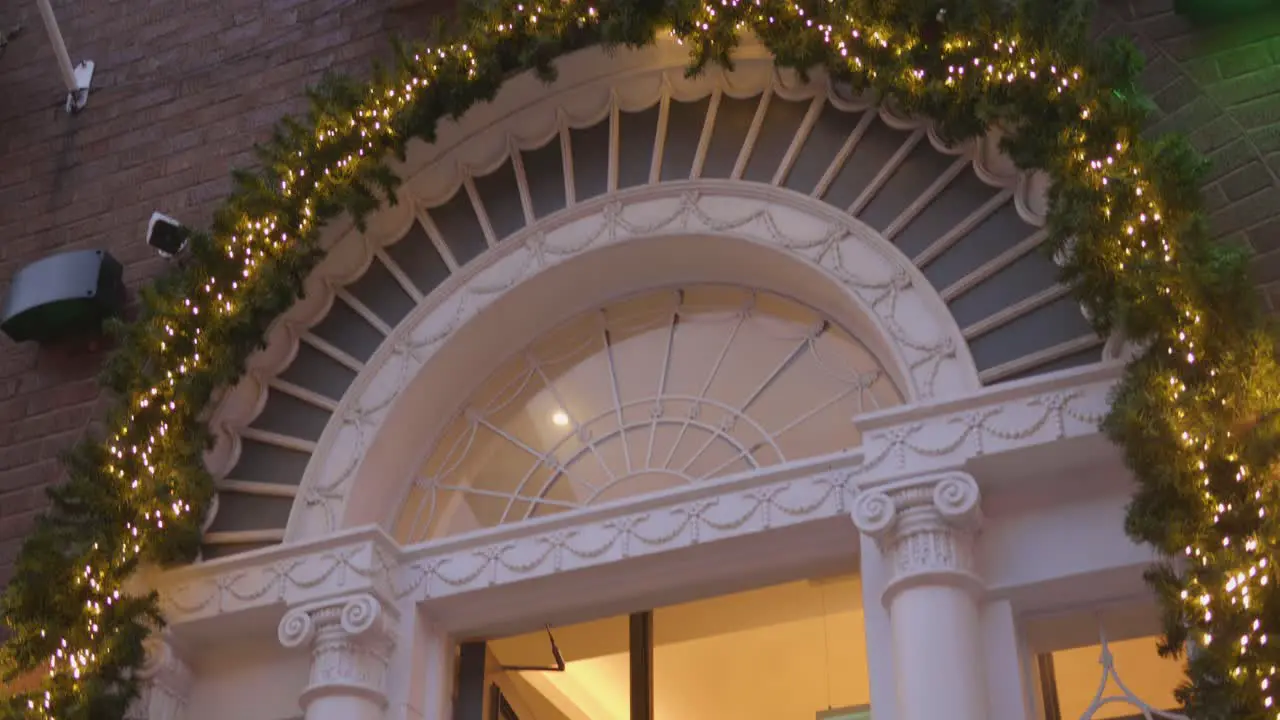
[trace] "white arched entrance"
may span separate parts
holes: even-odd
[[[1101,346],[1038,246],[1043,239],[1044,178],[1016,170],[1000,152],[998,135],[949,148],[920,120],[898,117],[869,98],[851,98],[819,73],[806,80],[776,69],[760,45],[745,44],[733,70],[684,77],[685,50],[665,40],[648,49],[606,55],[594,49],[565,58],[549,91],[530,76],[514,79],[493,103],[476,107],[463,122],[441,127],[437,144],[411,147],[399,204],[374,214],[366,231],[334,229],[329,257],[307,282],[307,295],[276,325],[241,385],[227,395],[211,423],[217,442],[208,464],[223,486],[206,537],[210,557],[370,522],[389,523],[388,509],[369,507],[370,493],[348,508],[356,456],[378,458],[377,476],[389,483],[407,482],[417,459],[391,466],[394,451],[368,453],[391,408],[385,401],[474,315],[516,286],[552,267],[595,251],[655,237],[731,237],[787,254],[799,265],[736,258],[739,252],[691,242],[645,271],[642,263],[591,298],[580,278],[604,277],[592,268],[572,280],[577,296],[558,308],[542,298],[541,312],[521,327],[544,329],[627,285],[629,292],[693,279],[752,285],[796,298],[833,316],[882,352],[910,402],[961,396],[989,384],[1098,361]],[[808,286],[850,295],[858,309],[848,312],[802,292]],[[798,280],[800,265],[814,266],[832,283]],[[700,261],[702,276],[673,274]]]
[[[366,230],[333,229],[328,258],[308,281],[308,294],[276,327],[242,383],[224,396],[212,422],[218,440],[208,459],[221,491],[206,537],[209,561],[160,579],[176,634],[208,639],[236,624],[274,623],[286,648],[310,647],[307,718],[445,717],[455,639],[495,635],[860,567],[871,693],[878,717],[1025,720],[1035,715],[1021,616],[1062,605],[1138,596],[1148,554],[1125,541],[1119,522],[1096,528],[1077,520],[1123,505],[1123,470],[1096,431],[1116,365],[1098,362],[1103,350],[1041,254],[1044,182],[1011,168],[994,137],[947,148],[921,123],[846,96],[820,76],[806,82],[777,70],[757,46],[747,46],[734,72],[683,79],[684,51],[665,41],[648,50],[570,56],[550,91],[525,77],[409,155],[400,203],[375,214]]]

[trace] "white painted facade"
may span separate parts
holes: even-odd
[[[943,146],[927,125],[840,95],[821,76],[805,81],[775,69],[759,47],[747,45],[734,72],[683,78],[684,50],[667,40],[645,51],[579,53],[565,60],[550,90],[531,77],[513,79],[496,100],[441,128],[437,144],[415,146],[403,168],[402,202],[377,213],[364,234],[346,226],[331,228],[329,257],[308,282],[309,294],[277,324],[242,384],[224,394],[211,422],[219,439],[208,460],[226,491],[283,493],[229,477],[246,439],[274,442],[311,453],[281,538],[266,531],[211,531],[211,542],[284,542],[138,579],[161,592],[171,626],[156,643],[138,716],[161,720],[237,717],[247,720],[450,720],[456,642],[463,638],[507,635],[857,569],[870,703],[875,720],[1038,720],[1043,717],[1036,654],[1155,633],[1157,619],[1141,575],[1154,557],[1122,532],[1130,481],[1116,451],[1096,430],[1122,363],[1118,343],[1087,365],[1010,380],[1027,362],[979,370],[969,346],[977,330],[959,325],[947,303],[981,279],[981,269],[936,288],[919,268],[946,240],[910,259],[891,241],[930,201],[931,188],[880,231],[856,218],[888,174],[880,172],[845,211],[778,185],[740,180],[766,111],[759,109],[730,178],[698,177],[711,140],[704,130],[688,180],[660,183],[657,159],[647,184],[621,189],[611,160],[607,193],[575,203],[571,162],[565,165],[567,208],[537,219],[524,170],[515,162],[524,228],[505,238],[481,217],[487,249],[470,263],[452,257],[424,209],[462,190],[476,199],[475,177],[580,125],[658,104],[663,124],[671,102],[692,98],[755,96],[812,104],[800,127],[807,134],[824,103],[861,110],[954,158],[955,173],[972,170],[1034,227],[1043,226],[1045,181],[1015,170],[998,152],[996,136],[955,148]],[[541,493],[507,492],[501,513],[464,500],[479,476],[506,468],[495,444],[459,451],[464,472],[441,471],[444,439],[486,423],[500,436],[505,420],[476,411],[476,399],[509,362],[536,374],[537,342],[570,321],[640,296],[716,286],[793,303],[779,332],[804,329],[808,312],[835,330],[790,338],[800,352],[831,352],[851,363],[830,379],[761,362],[732,381],[747,389],[792,382],[766,410],[747,400],[703,424],[708,445],[739,448],[700,474],[671,461],[627,456],[624,471],[601,459],[599,488],[641,477],[643,491],[610,493],[550,487],[573,472],[554,452],[576,431],[616,415],[614,435],[579,433],[576,458],[600,454],[615,435],[626,449],[632,408],[648,413],[650,446],[661,421],[686,426],[711,395],[629,389],[613,356],[587,353],[583,362],[607,362],[614,390],[553,421],[569,430],[524,451],[551,478]],[[340,399],[315,398],[333,413],[316,442],[297,441],[251,427],[272,388],[306,400],[310,391],[279,379],[302,343],[325,346],[308,332],[376,258],[390,267],[416,305],[385,336],[371,357],[361,362],[329,349],[358,375]],[[421,293],[395,271],[385,248],[421,222],[454,273],[433,292]],[[802,439],[787,445],[775,431],[741,442],[741,426],[767,423],[807,391],[862,403],[796,430]],[[527,402],[539,418],[572,409],[554,390]],[[710,324],[739,317],[728,305],[703,312]],[[1150,709],[1128,690],[1117,690],[1137,714]],[[677,332],[673,321],[647,326],[658,337]],[[798,135],[780,165],[794,164],[803,136]],[[588,397],[569,372],[564,393]],[[676,366],[669,349],[651,367]],[[764,345],[748,346],[739,357],[759,357]]]

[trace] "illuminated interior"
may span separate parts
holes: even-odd
[[[404,542],[417,542],[715,480],[795,460],[816,457],[857,447],[862,439],[849,419],[859,414],[900,404],[902,396],[877,358],[865,345],[814,309],[778,295],[739,286],[697,285],[649,291],[582,313],[506,360],[473,394],[436,443],[408,493],[396,523],[396,536]]]
[[[855,576],[825,580],[796,582],[659,609],[653,612],[654,656],[654,717],[664,720],[706,720],[713,717],[746,720],[811,719],[830,709],[858,706],[869,702],[869,687],[860,584]],[[565,672],[503,671],[501,665],[551,664],[552,659],[545,631],[492,641],[489,682],[499,684],[522,720],[628,720],[630,715],[628,617],[622,616],[553,630],[566,663]]]
[[[1108,643],[1115,669],[1124,687],[1119,687],[1113,677],[1102,685],[1101,644],[1052,653],[1054,682],[1056,689],[1058,717],[1064,720],[1087,717],[1096,720],[1142,717],[1143,708],[1121,699],[1129,695],[1140,698],[1153,710],[1166,711],[1178,707],[1173,691],[1186,679],[1182,660],[1162,658],[1157,651],[1157,637],[1143,637]]]
[[[862,718],[871,701],[860,582],[855,575],[820,580],[800,581],[653,610],[653,717],[663,720],[752,720]],[[489,642],[485,685],[498,686],[514,712],[514,720],[630,720],[630,684],[629,617],[617,616],[552,630],[566,664],[564,672],[503,668],[507,666],[550,666],[555,664],[545,630]],[[1052,652],[1051,672],[1042,717],[1047,720],[1133,720],[1143,717],[1143,707],[1123,699],[1136,696],[1149,703],[1146,709],[1165,712],[1178,706],[1173,693],[1184,676],[1180,661],[1158,657],[1154,636],[1109,642],[1109,647],[1122,687],[1112,677],[1102,685],[1101,644]]]

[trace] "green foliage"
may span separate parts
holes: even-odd
[[[1205,164],[1181,138],[1146,142],[1138,133],[1151,106],[1135,88],[1142,57],[1130,43],[1087,41],[1090,4],[1081,0],[766,0],[703,4],[702,0],[570,0],[538,9],[509,0],[470,2],[454,23],[426,30],[432,43],[396,44],[393,65],[376,69],[368,83],[330,76],[309,91],[311,109],[305,118],[285,118],[257,151],[260,169],[236,173],[233,191],[216,213],[210,232],[192,235],[192,260],[142,292],[137,318],[110,328],[119,348],[103,369],[102,382],[121,398],[106,420],[107,433],[76,448],[66,459],[68,481],[51,493],[51,506],[26,541],[0,608],[13,633],[0,654],[7,675],[54,668],[38,692],[12,700],[3,717],[120,718],[134,693],[144,638],[161,623],[155,596],[133,597],[119,591],[141,562],[186,562],[197,552],[200,525],[214,494],[201,458],[210,438],[201,416],[216,389],[235,382],[272,322],[299,298],[304,280],[322,257],[318,228],[344,213],[361,226],[367,213],[396,199],[398,180],[385,160],[403,156],[410,140],[433,141],[439,123],[493,98],[507,79],[525,70],[553,79],[556,57],[591,45],[639,47],[670,31],[690,50],[690,74],[715,63],[729,65],[742,32],[752,30],[772,52],[778,65],[804,74],[821,70],[852,92],[868,92],[904,111],[932,118],[942,139],[958,143],[1000,127],[1005,150],[1020,167],[1042,169],[1052,178],[1046,244],[1062,261],[1064,276],[1102,334],[1120,330],[1145,350],[1127,366],[1102,429],[1119,445],[1138,483],[1125,526],[1132,537],[1152,545],[1169,560],[1148,574],[1166,618],[1165,652],[1176,655],[1192,640],[1188,682],[1179,695],[1194,718],[1263,718],[1264,681],[1280,662],[1280,644],[1263,640],[1280,629],[1280,604],[1271,581],[1280,505],[1280,375],[1274,339],[1249,282],[1247,253],[1210,242],[1200,215],[1198,186]]]

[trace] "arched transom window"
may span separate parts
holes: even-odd
[[[654,291],[620,300],[575,317],[509,359],[481,385],[435,443],[412,486],[397,523],[397,535],[407,543],[509,523],[744,473],[789,461],[825,455],[858,446],[861,439],[851,419],[856,414],[901,403],[902,394],[867,347],[816,310],[774,294],[734,286],[702,285]]]

